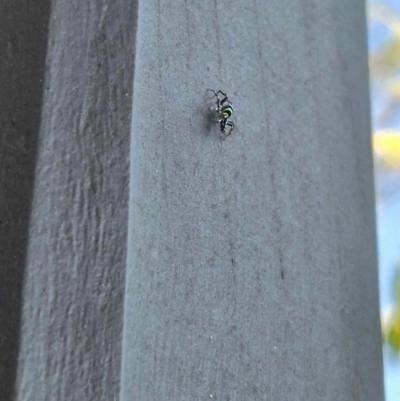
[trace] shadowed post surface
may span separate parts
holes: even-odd
[[[36,2],[29,0],[0,0],[0,218],[0,400],[11,400],[14,389],[18,357],[18,345],[21,326],[21,303],[24,267],[26,262],[26,247],[29,239],[28,230],[34,182],[34,172],[42,106],[42,98],[44,87],[44,68],[46,53],[50,1],[44,0]]]
[[[51,13],[46,51],[45,80],[41,113],[40,128],[24,281],[20,346],[15,400],[26,401],[113,400],[118,398],[120,380],[123,298],[125,278],[129,175],[129,151],[135,38],[137,18],[137,3],[130,0],[60,0],[51,2]]]

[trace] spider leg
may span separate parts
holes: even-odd
[[[226,102],[230,104],[232,104],[233,103],[229,101],[228,98],[227,94],[223,92],[220,90],[216,92],[215,91],[211,89],[207,89],[207,91],[210,91],[214,93],[214,96],[211,98],[216,97],[217,97],[220,105],[224,104]],[[222,96],[224,96],[222,100],[220,100],[218,94],[222,94]]]
[[[223,99],[220,103],[221,105],[226,102],[226,103],[230,103],[228,104],[232,105],[232,102],[228,100],[227,96],[226,98]]]
[[[208,89],[205,91],[210,91],[214,93],[214,96],[213,95],[210,99],[214,98],[213,97],[217,97],[218,99],[218,95],[217,92],[216,92],[212,89]]]
[[[219,114],[219,111],[221,107],[221,103],[217,93],[218,93],[211,89],[207,89],[207,91],[210,91],[214,93],[214,96],[213,95],[210,99],[214,98],[215,97],[217,97],[216,104],[217,104],[217,108],[215,108],[215,112],[216,110]]]
[[[222,105],[226,102],[230,104],[232,104],[228,99],[228,95],[220,90],[219,91],[215,93],[220,94],[218,93],[222,94],[224,96],[222,100],[220,100],[220,104]]]
[[[216,92],[217,94],[221,93],[222,95],[226,97],[226,100],[228,98],[227,94],[223,92],[220,90]]]
[[[224,141],[228,136],[230,136],[233,130],[234,130],[234,126],[235,126],[233,122],[232,121],[228,121],[226,125],[230,126],[231,128],[228,134],[224,137],[223,136]]]

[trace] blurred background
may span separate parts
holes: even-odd
[[[400,401],[400,395],[400,232],[399,228],[400,222],[400,0],[368,0],[368,37],[370,64],[370,81],[372,113],[373,145],[375,164],[376,209],[378,238],[380,299],[383,341],[383,351],[385,375],[384,379],[385,385],[386,401]]]

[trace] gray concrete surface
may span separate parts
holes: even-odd
[[[45,85],[42,105],[33,197],[25,271],[16,393],[15,400],[37,401],[114,400],[119,393],[123,298],[125,278],[129,175],[129,156],[132,86],[137,10],[137,2],[124,0],[62,0],[52,2],[47,48]]]
[[[247,400],[383,401],[381,348],[378,309],[373,181],[370,137],[365,20],[363,2],[324,0],[264,1],[228,0],[141,1],[127,0],[60,0],[54,1],[0,0],[0,186],[0,400],[37,401],[148,401]],[[211,124],[207,88],[226,90],[234,104],[236,129],[224,142],[215,124]]]
[[[121,401],[245,400],[370,401],[383,400],[381,349],[378,307],[373,184],[370,131],[365,19],[364,2],[342,0],[252,1],[160,1],[140,1],[132,119],[130,212],[121,394]],[[205,95],[206,88],[222,89],[230,95],[235,108],[236,132],[224,142],[220,139],[217,127],[209,124],[206,110],[212,103]]]

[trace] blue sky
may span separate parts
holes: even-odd
[[[400,237],[398,227],[398,222],[400,222],[400,190],[396,189],[389,200],[382,200],[377,206],[377,227],[378,243],[379,265],[379,277],[380,297],[381,307],[384,308],[393,303],[394,299],[393,285],[394,283],[395,265],[400,260]],[[385,375],[384,379],[385,385],[386,401],[400,401],[400,357],[392,353],[390,349],[385,346],[383,350]],[[390,34],[389,30],[382,24],[370,23],[369,28],[368,37],[369,51],[373,52]],[[382,99],[379,93],[373,85],[371,85],[372,119],[373,123],[376,121],[376,117],[382,104]],[[377,176],[376,182],[379,190],[379,186],[388,186],[388,183],[392,188],[400,187],[400,176],[394,177],[388,177]],[[400,14],[400,0],[370,0],[369,3],[374,3],[387,5]],[[390,125],[395,128],[400,128],[400,112],[390,120]]]

